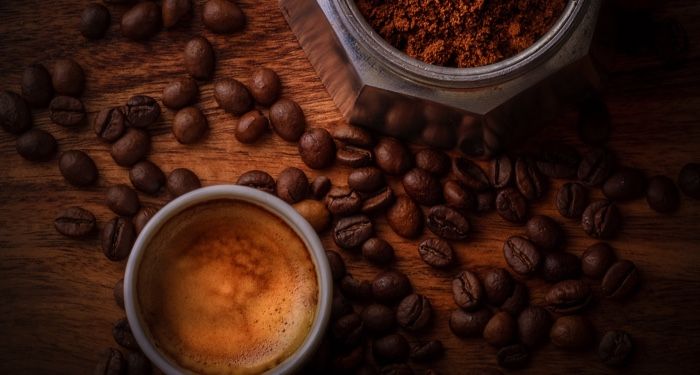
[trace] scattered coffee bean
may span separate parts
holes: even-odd
[[[588,144],[600,146],[606,143],[609,139],[612,127],[609,112],[607,106],[602,97],[598,95],[591,95],[582,102],[580,109],[580,115],[578,125],[578,132],[582,141]]]
[[[278,197],[289,203],[295,203],[301,201],[308,195],[309,187],[308,179],[305,173],[300,169],[293,167],[288,167],[282,171],[278,177],[276,184],[276,193]]]
[[[513,180],[514,170],[512,161],[508,155],[502,155],[494,159],[491,163],[491,171],[490,178],[491,186],[497,189],[500,189],[510,185],[511,181]]]
[[[457,336],[463,338],[474,337],[482,335],[483,330],[490,319],[492,315],[491,311],[485,307],[472,312],[466,312],[460,308],[452,311],[450,316],[449,323],[450,330]]]
[[[530,306],[522,311],[518,317],[518,324],[519,340],[524,344],[530,347],[535,347],[545,342],[549,334],[552,323],[552,320],[548,311],[542,307],[536,306]]]
[[[579,180],[585,185],[589,187],[600,186],[610,175],[614,166],[614,158],[611,152],[604,149],[594,149],[585,155],[579,166],[577,175]]]
[[[541,256],[539,252],[532,242],[520,236],[512,236],[505,241],[503,249],[505,260],[512,269],[519,274],[524,275],[531,275],[538,270],[541,260]]]
[[[21,83],[21,94],[24,99],[30,106],[39,108],[46,107],[52,98],[53,96],[53,88],[51,78],[51,76],[46,68],[40,64],[35,64],[29,66],[24,70]]]
[[[401,301],[398,306],[396,315],[397,321],[401,327],[410,331],[418,331],[423,329],[430,323],[432,316],[432,305],[427,297],[417,294],[410,294]]]
[[[271,69],[263,67],[259,67],[253,71],[249,88],[253,97],[258,104],[265,106],[270,106],[279,98],[281,90],[281,83],[279,77],[276,72]]]
[[[328,228],[331,220],[331,214],[323,203],[312,199],[307,199],[296,203],[293,206],[298,213],[312,226],[315,231],[319,233]]]
[[[394,249],[387,241],[380,238],[375,237],[367,240],[362,246],[362,251],[363,257],[369,261],[369,262],[379,266],[383,266],[392,262],[394,258]]]
[[[107,108],[100,111],[94,119],[93,124],[93,129],[100,140],[110,143],[117,141],[124,133],[126,129],[126,120],[121,108],[115,107],[113,108]]]
[[[421,258],[425,263],[434,268],[445,268],[451,266],[454,262],[454,252],[451,246],[445,241],[440,239],[432,238],[419,243],[418,251]]]
[[[604,183],[602,187],[603,194],[610,200],[620,201],[634,199],[642,197],[646,189],[646,180],[642,171],[631,168],[624,168],[611,175]]]
[[[357,147],[343,144],[336,144],[336,160],[341,164],[349,167],[356,168],[372,165],[374,159],[372,151]]]
[[[241,116],[235,130],[234,135],[239,142],[246,144],[252,144],[259,140],[269,128],[269,120],[258,110],[254,109]]]
[[[603,337],[598,348],[598,355],[602,362],[609,366],[616,367],[623,366],[628,363],[634,348],[632,340],[628,333],[620,330],[615,330],[611,331],[608,331]]]
[[[426,226],[435,234],[443,239],[459,241],[468,238],[470,230],[470,226],[468,221],[462,214],[455,210],[446,206],[434,206],[429,211],[426,220]]]
[[[623,260],[617,262],[610,267],[603,278],[601,285],[601,289],[603,296],[613,299],[623,299],[631,295],[637,288],[640,282],[640,278],[639,273],[634,263],[628,260]]]
[[[338,246],[344,249],[354,249],[358,248],[374,234],[373,224],[367,216],[363,215],[356,215],[339,219],[333,230],[333,239]]]
[[[372,285],[369,281],[365,280],[359,280],[355,278],[350,274],[346,274],[340,281],[340,288],[345,295],[352,299],[357,300],[364,301],[369,300],[372,296]]]
[[[244,13],[236,3],[228,0],[209,0],[203,5],[202,16],[202,21],[205,26],[214,33],[223,34],[231,33],[242,30],[245,26],[246,22],[246,18]]]
[[[357,192],[348,189],[339,187],[333,187],[326,197],[326,203],[329,210],[333,215],[342,217],[343,216],[348,216],[359,212],[362,206],[362,200],[360,196]]]
[[[502,347],[509,344],[514,341],[517,331],[516,323],[512,316],[506,312],[498,312],[491,318],[485,327],[483,333],[484,340],[489,344],[495,347]]]
[[[326,176],[318,176],[311,182],[311,192],[314,199],[321,200],[326,196],[330,190],[332,185],[330,179]]]
[[[449,171],[451,162],[449,157],[445,152],[434,149],[427,148],[419,151],[415,156],[416,167],[426,171],[434,175],[439,176],[445,175]]]
[[[345,276],[346,272],[346,268],[345,263],[341,256],[336,251],[326,250],[326,254],[330,267],[332,277],[334,281],[339,281]]]
[[[552,326],[550,333],[550,339],[553,345],[559,348],[570,350],[580,350],[585,349],[590,346],[594,337],[593,330],[590,324],[584,317],[576,315],[566,315],[557,319]]]
[[[526,224],[526,233],[530,241],[543,250],[557,250],[562,244],[564,239],[564,235],[563,231],[557,222],[547,216],[541,215],[536,215],[529,219]]]
[[[271,126],[277,135],[289,142],[297,142],[303,133],[306,126],[306,121],[305,116],[300,106],[295,102],[289,99],[283,98],[275,102],[270,108],[269,114]]]
[[[398,196],[393,205],[389,207],[386,213],[386,218],[389,225],[395,233],[405,238],[413,238],[417,236],[422,232],[424,216],[419,206],[410,198],[406,196]]]
[[[596,279],[602,278],[615,261],[616,258],[613,249],[606,243],[599,242],[588,247],[582,255],[581,260],[581,268],[584,275],[591,278]]]
[[[171,109],[180,109],[192,104],[195,100],[199,93],[199,89],[195,80],[190,77],[183,77],[170,83],[163,89],[162,100],[165,106]]]
[[[462,157],[458,157],[453,160],[452,170],[455,176],[468,188],[478,192],[486,190],[490,185],[489,180],[483,170],[477,164],[466,158]]]
[[[186,70],[193,78],[201,80],[207,80],[211,78],[214,72],[215,66],[215,53],[213,47],[207,39],[201,36],[195,36],[186,43],[183,54],[183,62]],[[219,102],[217,92],[219,91],[215,85],[214,89],[215,99]]]
[[[92,374],[99,375],[120,375],[125,373],[126,369],[126,364],[123,356],[120,351],[112,348],[108,348],[100,353],[100,356],[97,364]]]
[[[403,177],[402,181],[405,192],[414,200],[419,204],[429,206],[439,203],[442,199],[440,183],[436,177],[427,171],[419,168],[414,168],[406,173]]]
[[[516,344],[501,348],[497,354],[497,360],[498,366],[509,369],[520,369],[526,367],[530,360],[530,355],[526,347],[520,344]]]
[[[392,270],[389,271],[385,271],[377,275],[372,282],[372,294],[377,301],[381,303],[392,304],[397,302],[412,292],[411,282],[406,275],[398,271]]]
[[[513,289],[515,285],[514,281],[510,274],[503,268],[491,268],[483,273],[482,277],[485,294],[488,302],[495,306],[501,306],[513,293]]]
[[[126,259],[131,251],[136,238],[136,234],[135,229],[132,223],[129,219],[120,217],[115,217],[104,226],[101,233],[101,243],[103,252],[107,258],[113,261],[120,261]]]
[[[85,152],[77,150],[70,150],[61,154],[59,161],[59,169],[66,181],[75,186],[80,187],[84,187],[92,184],[97,180],[98,174],[97,168],[93,160]]]
[[[54,226],[57,231],[63,235],[70,237],[83,237],[93,232],[96,226],[96,220],[94,215],[89,211],[80,207],[70,207],[61,211],[55,219],[54,222]]]
[[[385,172],[391,175],[401,175],[407,172],[412,166],[413,161],[410,152],[404,144],[395,138],[386,137],[382,137],[373,148],[377,166]]]
[[[540,173],[534,161],[529,158],[521,157],[516,160],[515,165],[515,176],[516,186],[526,199],[531,201],[539,199],[542,197],[546,188],[547,181]]]
[[[132,351],[127,354],[126,359],[127,375],[150,375],[152,371],[152,364],[148,359],[142,352],[138,351]]]
[[[333,292],[333,299],[331,303],[331,319],[336,319],[342,316],[353,312],[353,308],[351,303],[343,294],[338,288],[335,288]]]
[[[92,39],[99,39],[103,37],[110,25],[111,17],[108,9],[100,3],[92,3],[87,5],[81,14],[79,30],[85,38]]]
[[[331,330],[333,340],[342,347],[349,348],[353,348],[360,343],[364,336],[363,322],[359,315],[355,313],[351,313],[341,317],[332,325]]]
[[[170,172],[171,173],[167,176],[166,185],[166,189],[173,198],[178,197],[184,194],[197,189],[201,187],[201,183],[197,175],[191,170],[184,168],[177,168]],[[243,176],[240,177],[238,184],[241,185],[240,181]],[[272,180],[272,185],[274,188],[274,180]]]
[[[122,184],[118,184],[107,189],[106,194],[106,205],[114,212],[119,215],[126,216],[132,216],[136,214],[140,208],[140,201],[135,191],[126,185]]]
[[[171,130],[178,142],[182,144],[192,144],[197,142],[203,138],[209,128],[208,122],[201,110],[196,107],[185,107],[177,112],[173,121]]]
[[[591,202],[582,215],[581,224],[585,232],[593,238],[608,239],[613,237],[617,234],[622,222],[622,217],[620,211],[614,203],[606,200]]]
[[[560,189],[557,194],[555,205],[561,216],[572,219],[580,219],[580,218],[588,204],[588,198],[586,189],[581,183],[565,183]]]
[[[49,115],[52,122],[65,127],[74,127],[82,124],[86,116],[85,109],[82,102],[75,98],[67,96],[57,96],[50,101],[49,108]]]
[[[416,344],[412,346],[410,356],[413,361],[418,362],[430,362],[434,361],[438,359],[443,356],[444,351],[444,347],[441,340],[432,340],[430,341]]]
[[[137,214],[133,217],[132,222],[134,226],[136,233],[139,234],[150,220],[157,212],[156,208],[148,207],[142,207]]]
[[[236,184],[253,188],[263,191],[270,194],[275,195],[276,193],[276,183],[273,177],[267,173],[263,171],[257,170],[252,170],[242,174],[236,182]]]
[[[133,186],[138,190],[151,195],[155,195],[159,193],[166,183],[166,176],[158,166],[152,162],[147,160],[139,162],[132,166],[129,172],[129,177]]]
[[[476,195],[470,190],[464,187],[459,181],[453,180],[447,180],[443,186],[443,196],[447,205],[457,210],[464,212],[474,209],[476,204]]]
[[[319,128],[312,128],[303,133],[299,139],[298,150],[302,160],[308,167],[315,169],[322,169],[331,166],[335,159],[336,150],[334,141],[330,134],[325,129]],[[354,187],[350,185],[352,189]]]
[[[581,157],[578,153],[575,148],[565,144],[551,144],[545,146],[540,152],[536,160],[536,165],[539,171],[544,175],[551,178],[564,179],[576,179]]]
[[[214,84],[214,96],[216,101],[220,108],[229,113],[240,116],[252,109],[253,105],[253,100],[247,87],[242,83],[234,79],[228,78],[218,79]]]
[[[343,350],[335,354],[330,365],[332,371],[336,371],[340,373],[350,373],[362,365],[365,355],[365,347],[360,345],[353,349],[348,351],[347,350]],[[324,368],[321,373],[328,370]]]
[[[371,304],[364,308],[361,314],[365,329],[376,335],[383,335],[394,331],[396,324],[396,316],[393,310],[385,305],[377,304]]]
[[[384,366],[380,370],[380,375],[413,375],[415,374],[412,368],[408,365],[404,363],[397,363]]]
[[[150,136],[144,131],[139,129],[129,128],[122,137],[112,144],[111,149],[111,156],[118,165],[124,167],[129,167],[143,159],[150,150],[151,146],[151,141]]]
[[[10,91],[0,91],[0,126],[6,131],[13,134],[21,134],[32,126],[32,119],[30,110],[26,102],[22,97],[15,93]]]
[[[681,170],[678,177],[678,185],[681,191],[688,197],[696,199],[700,199],[700,163],[687,163]]]
[[[528,306],[529,302],[529,293],[527,288],[523,283],[516,282],[512,292],[510,296],[506,299],[500,307],[500,310],[505,311],[509,313],[514,316],[518,316],[520,312]]]
[[[496,193],[492,190],[487,190],[483,192],[479,192],[476,196],[476,202],[475,209],[477,213],[484,213],[492,211],[494,207],[496,199]]]
[[[368,149],[373,148],[375,141],[371,134],[362,128],[344,123],[335,127],[330,131],[333,138],[345,144],[361,148]]]
[[[115,302],[120,308],[124,309],[124,280],[122,277],[115,285],[113,289],[113,296],[115,300]]]
[[[142,95],[137,95],[129,98],[128,102],[124,108],[124,113],[128,126],[139,128],[144,128],[156,122],[159,118],[161,114],[161,108],[157,101],[153,97]]]
[[[83,69],[78,63],[71,59],[59,59],[54,62],[51,71],[52,85],[56,94],[77,97],[81,95],[84,89],[85,83],[85,77]]]
[[[144,1],[136,4],[124,13],[121,19],[121,32],[123,36],[129,39],[137,41],[146,39],[152,37],[158,32],[161,26],[161,7],[153,1]]]
[[[57,148],[57,143],[55,138],[49,133],[40,129],[30,129],[18,137],[16,141],[16,147],[17,153],[25,159],[31,161],[47,161],[51,159],[56,152]]]
[[[679,207],[680,201],[680,195],[672,179],[665,176],[654,176],[649,181],[646,193],[646,199],[649,207],[658,212],[663,213],[669,213],[674,211]]]
[[[479,307],[485,296],[482,284],[477,275],[469,271],[462,271],[452,282],[452,290],[455,303],[461,308],[465,310],[472,311]]]
[[[558,314],[572,314],[580,311],[587,307],[592,298],[592,291],[588,284],[581,280],[565,280],[553,285],[545,295],[545,301],[551,311]]]
[[[401,334],[390,334],[374,341],[372,347],[375,359],[380,363],[391,363],[404,362],[408,359],[410,352],[410,346],[407,340]]]
[[[178,24],[182,20],[188,18],[192,12],[192,0],[162,0],[162,12],[163,26],[166,28],[171,28]]]
[[[547,253],[545,256],[542,263],[542,275],[545,281],[549,283],[555,283],[563,280],[580,278],[581,272],[581,264],[579,258],[574,254],[566,252]]]
[[[496,197],[496,212],[505,220],[514,223],[524,223],[527,217],[527,212],[528,210],[527,203],[524,196],[516,189],[511,187],[507,187],[499,191]]]
[[[389,206],[393,204],[395,199],[393,191],[390,186],[385,186],[385,187],[375,192],[365,195],[362,203],[361,212],[366,214],[370,214],[382,211],[389,207]]]
[[[371,192],[376,191],[383,187],[386,183],[384,176],[381,170],[375,167],[364,167],[353,170],[348,176],[348,186],[355,191],[368,193]]]

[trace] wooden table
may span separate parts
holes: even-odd
[[[97,141],[91,129],[67,130],[49,122],[46,109],[34,111],[35,127],[50,131],[58,140],[60,150],[81,149],[92,155],[100,170],[100,180],[95,187],[80,190],[65,183],[57,168],[57,158],[45,163],[29,163],[15,153],[15,137],[0,131],[0,334],[0,373],[49,373],[78,374],[91,372],[100,349],[116,345],[111,338],[111,324],[125,314],[113,302],[112,287],[122,276],[125,264],[109,262],[102,254],[97,236],[82,241],[65,238],[53,229],[54,216],[60,208],[79,204],[94,212],[102,225],[113,216],[103,204],[105,187],[118,183],[128,183],[128,170],[114,165],[106,145]],[[185,74],[179,58],[185,42],[191,35],[204,34],[217,50],[216,77],[233,77],[246,81],[253,67],[263,65],[278,70],[284,85],[284,95],[299,101],[311,126],[331,128],[341,117],[304,55],[273,0],[240,0],[250,22],[245,33],[219,37],[202,29],[198,12],[192,24],[162,33],[145,43],[130,43],[118,34],[118,21],[125,7],[110,5],[113,21],[105,40],[87,42],[76,29],[80,13],[88,1],[3,0],[0,4],[0,87],[17,91],[24,66],[70,56],[82,64],[87,74],[87,88],[82,98],[91,115],[103,108],[122,104],[134,93],[159,97],[166,82]],[[700,366],[700,202],[684,198],[679,212],[663,216],[650,210],[642,200],[620,205],[626,219],[622,235],[611,242],[619,256],[635,261],[645,279],[641,290],[627,302],[598,302],[588,313],[600,337],[607,329],[622,328],[633,334],[638,350],[634,363],[622,372],[638,374],[690,373]],[[664,174],[675,178],[684,163],[700,160],[700,53],[693,48],[684,65],[674,68],[663,67],[653,55],[620,56],[606,94],[616,128],[609,145],[626,165],[643,168],[649,175]],[[503,222],[495,213],[471,218],[475,228],[472,240],[456,245],[460,266],[444,273],[430,269],[417,255],[417,240],[406,241],[393,234],[382,217],[377,220],[379,235],[392,243],[399,259],[394,266],[409,274],[417,291],[430,297],[437,313],[432,329],[411,339],[440,338],[448,349],[444,358],[433,365],[443,374],[457,374],[470,367],[495,366],[495,350],[479,339],[459,340],[448,329],[447,318],[454,307],[449,281],[462,268],[505,266],[501,249],[503,239],[524,229]],[[275,176],[286,166],[300,166],[312,177],[323,173],[342,185],[349,170],[339,167],[324,171],[311,171],[302,164],[295,146],[271,134],[252,147],[237,143],[232,134],[237,119],[218,110],[212,96],[212,83],[201,84],[201,105],[212,128],[207,139],[193,146],[179,145],[169,131],[173,113],[167,110],[153,129],[153,150],[149,157],[166,172],[180,166],[193,169],[206,185],[230,183],[249,168],[263,169]],[[534,354],[531,373],[603,373],[612,371],[600,363],[594,350],[576,355],[546,346]],[[568,250],[577,254],[594,241],[586,236],[577,223],[561,218],[552,208],[553,193],[562,181],[556,181],[534,211],[550,215],[563,224],[568,237]],[[700,37],[700,3],[693,0],[673,0],[657,16],[675,16],[686,26],[691,43]],[[541,136],[568,142],[583,150],[569,118]],[[342,252],[353,275],[368,280],[379,271],[352,253]],[[533,289],[533,302],[541,302],[545,283],[535,280],[527,282]],[[142,202],[157,207],[167,202],[167,195],[154,198],[141,195]],[[322,238],[329,249],[336,249],[327,232]]]

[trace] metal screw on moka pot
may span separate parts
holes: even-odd
[[[471,156],[488,156],[504,148],[533,128],[540,126],[555,115],[561,107],[572,102],[585,93],[600,86],[600,77],[591,54],[591,46],[602,0],[571,0],[558,20],[547,33],[534,44],[517,55],[487,66],[468,68],[453,68],[428,64],[413,58],[394,48],[372,29],[357,8],[354,0],[279,0],[283,13],[305,52],[339,109],[350,123],[376,129],[384,133],[444,148],[457,147]]]

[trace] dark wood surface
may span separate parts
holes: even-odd
[[[106,145],[99,142],[88,127],[70,131],[50,123],[46,109],[33,111],[35,127],[50,131],[58,139],[60,151],[80,149],[92,155],[100,170],[99,182],[92,188],[78,189],[66,184],[57,168],[57,159],[44,163],[29,163],[15,153],[15,136],[0,132],[0,333],[0,373],[50,373],[73,374],[91,373],[99,351],[114,344],[111,335],[111,324],[125,314],[113,302],[112,285],[123,276],[124,263],[111,263],[102,254],[97,236],[82,241],[64,238],[53,229],[53,217],[61,208],[78,204],[93,211],[102,225],[113,216],[103,204],[105,187],[118,183],[128,183],[128,170],[114,165]],[[63,57],[73,57],[85,68],[88,86],[82,98],[91,115],[108,106],[122,105],[132,94],[145,94],[160,98],[164,84],[185,74],[179,58],[187,38],[199,33],[208,37],[217,51],[216,77],[233,77],[247,82],[251,69],[262,64],[278,71],[284,84],[284,95],[299,101],[311,126],[330,128],[341,118],[273,1],[240,0],[250,22],[244,33],[218,37],[202,29],[198,11],[192,23],[160,34],[145,43],[130,43],[120,36],[117,22],[126,7],[110,5],[113,21],[105,40],[85,41],[76,28],[85,1],[0,0],[0,88],[18,91],[22,70],[27,65]],[[625,217],[623,233],[611,242],[619,257],[633,260],[641,270],[644,282],[640,291],[627,302],[598,302],[588,313],[600,337],[607,329],[625,329],[633,335],[638,349],[633,364],[621,372],[633,374],[691,373],[700,367],[700,202],[684,198],[679,212],[666,216],[652,212],[643,200],[620,205]],[[615,126],[609,146],[624,164],[644,169],[649,175],[664,174],[675,178],[685,162],[700,161],[700,60],[696,42],[700,37],[700,3],[693,0],[669,1],[656,17],[676,17],[688,31],[691,48],[684,65],[668,68],[651,51],[619,56],[606,93]],[[449,282],[458,270],[505,265],[501,250],[503,239],[524,229],[505,223],[494,214],[472,217],[474,233],[469,241],[456,245],[460,266],[445,272],[432,271],[417,255],[418,240],[406,241],[395,236],[382,217],[377,220],[378,234],[393,243],[399,260],[393,265],[409,275],[417,292],[428,295],[437,311],[432,329],[409,339],[441,338],[447,349],[445,357],[433,366],[443,374],[460,374],[466,368],[495,366],[495,350],[479,339],[461,340],[451,334],[446,321],[454,307]],[[304,167],[294,146],[270,134],[253,147],[239,144],[231,134],[237,119],[220,111],[213,100],[211,83],[203,83],[200,104],[212,128],[206,140],[190,147],[178,144],[168,129],[174,114],[168,110],[152,129],[153,149],[149,157],[166,172],[181,166],[194,170],[206,185],[231,183],[243,172],[255,167],[276,175],[286,166],[303,167],[311,177],[325,173],[337,184],[344,184],[348,169],[340,167],[314,172]],[[606,373],[612,371],[600,363],[594,351],[567,353],[548,345],[535,352],[529,373]],[[553,182],[546,197],[535,205],[534,211],[550,215],[563,224],[568,237],[567,250],[577,254],[595,241],[584,234],[578,223],[559,217],[552,207],[553,194],[562,181]],[[585,150],[577,138],[571,115],[565,117],[540,137],[566,142]],[[379,271],[352,253],[342,252],[352,274],[368,280]],[[534,303],[541,302],[545,283],[530,279]],[[141,195],[143,202],[157,207],[167,202],[167,195],[154,198]],[[326,232],[322,238],[329,249],[337,248]]]

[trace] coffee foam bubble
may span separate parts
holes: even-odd
[[[139,270],[139,302],[151,335],[165,353],[182,366],[200,373],[223,374],[255,374],[270,369],[294,353],[307,336],[314,319],[318,300],[318,286],[314,265],[302,240],[280,219],[263,209],[248,203],[227,200],[205,203],[186,210],[169,221],[150,242]]]

